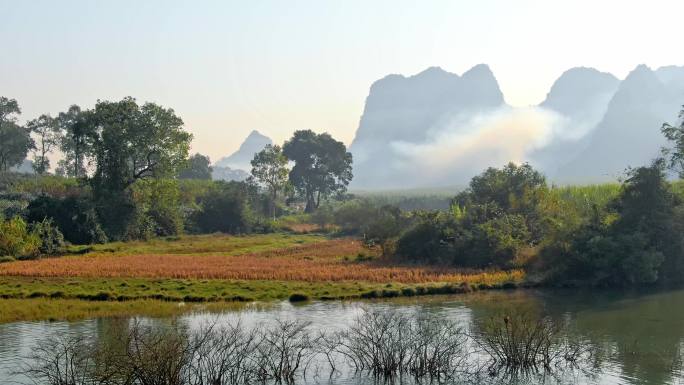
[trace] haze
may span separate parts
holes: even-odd
[[[485,1],[435,1],[418,6],[412,1],[352,1],[338,2],[296,1],[222,2],[119,1],[113,2],[72,1],[68,2],[39,1],[23,2],[2,0],[1,6],[4,53],[0,65],[1,94],[16,98],[22,106],[24,120],[45,112],[56,113],[74,103],[89,107],[99,98],[115,100],[127,95],[175,108],[194,135],[193,150],[208,154],[214,160],[233,152],[250,131],[256,129],[280,143],[295,130],[305,128],[329,132],[349,145],[353,139],[371,83],[391,73],[415,74],[431,66],[439,66],[450,72],[461,73],[479,63],[487,63],[496,76],[507,103],[516,106],[538,105],[560,73],[574,66],[591,66],[622,78],[638,64],[645,63],[652,67],[684,63],[676,26],[684,8],[680,1],[629,2],[621,1],[525,1],[507,2]]]

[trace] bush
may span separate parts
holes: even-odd
[[[28,226],[24,220],[19,217],[14,217],[13,219],[7,220],[0,220],[0,256],[10,256],[16,258],[33,258],[39,255],[40,249],[41,241],[37,234],[30,231]]]
[[[45,219],[41,222],[33,223],[32,228],[33,232],[39,237],[40,241],[39,252],[44,255],[54,255],[63,251],[64,247],[64,239],[63,235],[57,227],[53,223],[52,219]]]
[[[92,202],[85,197],[72,196],[62,199],[42,195],[30,202],[27,209],[27,221],[34,223],[38,223],[42,222],[46,219],[51,219],[63,235],[64,239],[74,244],[84,244],[103,243],[108,240],[100,224],[99,219]]]
[[[418,261],[430,263],[438,263],[451,261],[453,257],[453,245],[448,242],[450,229],[452,225],[444,215],[439,213],[430,213],[423,216],[417,224],[406,232],[398,239],[395,252],[398,257],[412,261]]]
[[[158,236],[168,236],[181,234],[183,230],[183,221],[182,206],[180,200],[180,190],[179,183],[174,180],[142,180],[135,183],[132,187],[133,200],[135,204],[138,214],[135,222],[132,226],[140,225],[143,228],[138,233],[147,238],[150,234]],[[129,226],[130,231],[135,232],[135,229]]]
[[[248,202],[249,196],[248,186],[244,183],[238,182],[217,182],[204,196],[200,198],[199,203],[201,208],[193,214],[192,219],[197,230],[206,233],[220,232],[236,234],[250,232],[252,225],[252,219],[250,215]]]

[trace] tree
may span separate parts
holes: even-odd
[[[213,169],[210,165],[210,157],[197,153],[188,159],[186,167],[180,171],[179,175],[179,179],[189,179],[212,180],[212,173]]]
[[[292,138],[283,145],[283,153],[287,158],[295,163],[289,174],[289,180],[296,190],[306,201],[306,212],[311,212],[318,208],[322,197],[324,198],[336,193],[343,193],[352,178],[352,156],[347,150],[343,143],[335,140],[327,133],[317,134],[310,130],[301,130],[295,132]]]
[[[24,127],[17,124],[17,117],[21,112],[18,104],[15,99],[9,99],[5,97],[0,97],[0,172],[6,172],[12,167],[19,164],[25,159],[28,152],[33,146],[33,141],[30,136],[30,131]]]
[[[50,161],[47,156],[61,141],[61,132],[57,120],[46,114],[44,114],[39,117],[28,122],[26,127],[37,137],[37,142],[34,148],[33,170],[38,174],[43,175],[50,169]]]
[[[71,105],[67,111],[59,114],[57,118],[57,123],[60,129],[63,133],[60,143],[60,149],[65,158],[59,161],[56,173],[62,175],[76,178],[86,176],[86,168],[85,161],[88,156],[92,155],[92,146],[95,133],[92,126],[88,124],[87,112],[82,111],[80,107],[76,105]]]
[[[670,168],[676,170],[679,174],[679,178],[684,178],[684,108],[680,111],[679,116],[680,121],[678,125],[672,125],[668,123],[664,123],[661,129],[661,131],[668,140],[672,142],[673,146],[670,148],[664,148],[663,152],[665,156],[669,156],[669,164]]]
[[[406,225],[406,221],[402,214],[400,209],[396,206],[386,205],[376,210],[376,215],[364,226],[364,234],[367,243],[380,245],[382,256],[386,257],[390,255],[394,244],[394,240],[399,236]]]
[[[252,224],[249,211],[249,186],[242,182],[222,182],[220,181],[215,183],[209,191],[201,198],[199,202],[201,209],[197,211],[193,214],[192,219],[197,230],[204,233],[221,232],[235,234],[244,233],[250,231]]]
[[[287,188],[288,184],[288,178],[287,159],[283,154],[280,146],[268,144],[263,150],[255,154],[251,162],[252,167],[251,174],[252,179],[258,183],[265,186],[268,190],[270,196],[271,212],[273,218],[275,219],[276,213],[276,200],[279,192]]]
[[[183,129],[183,120],[171,109],[166,109],[154,103],[146,103],[141,106],[131,96],[117,102],[99,101],[92,112],[88,114],[87,121],[90,126],[90,132],[95,133],[93,149],[96,169],[93,179],[95,190],[102,189],[114,192],[124,190],[137,180],[152,177],[163,177],[177,174],[187,158],[192,135]]]

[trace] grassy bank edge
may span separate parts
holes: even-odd
[[[293,302],[313,300],[346,300],[407,297],[447,294],[460,294],[483,290],[503,290],[532,286],[519,271],[478,277],[471,282],[435,282],[418,284],[350,282],[250,281],[119,279],[86,279],[2,277],[0,281],[0,323],[43,320],[71,320],[104,317],[142,315],[151,316],[172,316],[194,311],[222,311],[246,302],[267,302],[288,299]],[[109,292],[113,287],[123,292]]]

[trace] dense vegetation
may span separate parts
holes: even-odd
[[[66,244],[94,244],[112,241],[129,241],[192,233],[268,233],[291,227],[292,223],[313,222],[320,231],[361,238],[367,247],[376,249],[382,258],[402,264],[441,266],[465,269],[525,269],[531,279],[539,283],[621,286],[683,281],[684,271],[684,184],[667,180],[669,170],[683,173],[684,125],[664,125],[663,132],[673,145],[650,165],[629,169],[622,184],[564,187],[549,186],[544,176],[527,164],[488,168],[448,201],[440,194],[428,194],[425,198],[346,194],[351,177],[352,159],[345,146],[328,135],[299,130],[282,146],[268,146],[254,156],[250,178],[244,182],[211,181],[210,159],[200,154],[188,155],[191,137],[174,111],[152,103],[139,104],[132,97],[116,102],[100,101],[88,111],[75,106],[53,118],[45,114],[21,127],[16,117],[21,113],[16,101],[0,97],[0,135],[9,139],[0,142],[0,254],[5,261],[61,254]],[[22,161],[32,151],[35,175],[12,174],[9,169]],[[56,149],[62,154],[54,175],[50,175],[50,153]]]

